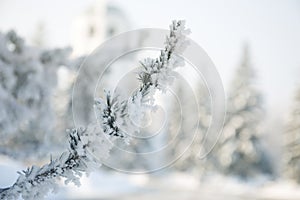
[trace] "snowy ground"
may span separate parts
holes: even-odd
[[[197,199],[206,200],[221,200],[225,199],[234,200],[300,200],[300,186],[288,181],[282,181],[272,182],[261,179],[256,181],[244,183],[236,179],[219,176],[214,176],[201,182],[196,178],[190,175],[179,173],[166,173],[147,175],[133,175],[118,173],[110,173],[103,171],[98,171],[87,177],[82,177],[82,187],[78,187],[71,185],[63,186],[59,189],[58,193],[49,195],[47,199],[83,199],[140,200],[166,199],[191,200]],[[0,157],[0,187],[6,187],[10,185],[16,180],[17,176],[16,171],[26,169],[23,165],[9,159]]]
[[[207,200],[222,200],[226,199],[233,200],[300,200],[300,187],[290,182],[270,182],[262,184],[263,183],[248,183],[246,184],[234,179],[221,177],[215,177],[205,182],[200,183],[192,177],[184,174],[172,174],[167,177],[155,179],[148,185],[148,189],[153,188],[147,192],[132,194],[127,196],[115,199],[133,200],[144,199],[144,200],[157,199],[177,199],[192,200],[196,199]]]
[[[179,173],[159,176],[147,175],[129,175],[116,173],[107,175],[109,174],[98,172],[91,175],[91,178],[83,178],[83,185],[81,188],[73,187],[67,187],[65,194],[69,199],[95,199],[128,200],[142,200],[164,199],[193,200],[197,199],[206,200],[222,200],[226,199],[233,200],[300,200],[300,186],[287,181],[273,182],[264,182],[259,181],[250,183],[243,183],[235,179],[217,176],[206,181],[200,182],[192,176]]]

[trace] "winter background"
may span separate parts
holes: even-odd
[[[223,81],[227,98],[227,113],[223,134],[213,152],[203,160],[196,159],[196,155],[200,142],[196,142],[185,155],[172,166],[152,174],[133,175],[126,174],[103,167],[89,176],[82,179],[82,186],[62,185],[56,194],[51,194],[48,199],[148,199],[152,198],[175,199],[300,199],[300,75],[300,2],[296,0],[282,1],[260,0],[250,1],[177,1],[97,0],[76,1],[0,0],[0,182],[0,188],[11,186],[18,176],[16,172],[34,164],[41,165],[49,160],[50,155],[55,156],[65,147],[66,135],[64,130],[72,125],[71,96],[72,88],[80,62],[100,44],[107,39],[122,32],[140,28],[168,28],[168,24],[174,19],[186,19],[188,27],[192,30],[191,38],[204,48],[215,64]],[[165,131],[167,138],[175,138],[173,151],[167,152],[170,156],[178,154],[191,139],[190,132],[197,129],[200,134],[207,130],[211,116],[207,93],[201,81],[194,83],[195,95],[199,98],[200,114],[193,117],[193,101],[190,93],[181,83],[175,86],[177,95],[185,102],[182,109],[188,113],[181,121],[182,125],[180,133],[171,125],[178,124],[182,113],[178,113],[176,102],[170,102],[169,110],[170,116],[169,129]],[[88,64],[92,66],[80,76],[82,83],[76,99],[82,98],[81,102],[93,101],[93,89],[88,86],[97,79],[92,71],[102,62],[100,58]],[[88,123],[93,116],[93,109],[85,104],[76,105],[78,121],[83,124]],[[121,157],[121,163],[129,169],[133,165],[146,168],[154,163],[132,158]],[[131,147],[137,151],[146,151],[156,147],[150,141],[136,144]],[[104,79],[109,83],[115,73],[108,71]],[[119,46],[111,48],[108,54],[117,54]],[[199,127],[195,126],[195,119],[199,119]],[[138,38],[135,43],[143,42],[143,38]],[[117,158],[119,152],[112,152]],[[129,60],[123,60],[124,66]]]

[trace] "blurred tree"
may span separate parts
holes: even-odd
[[[220,141],[217,156],[218,158],[220,171],[226,174],[236,175],[237,176],[246,179],[261,174],[266,174],[271,175],[273,171],[270,158],[263,144],[262,135],[263,130],[262,125],[262,121],[264,117],[264,111],[262,105],[262,95],[257,91],[253,85],[254,71],[249,61],[249,56],[248,47],[245,45],[242,62],[236,73],[231,86],[228,98],[227,117],[223,132],[223,136]]]
[[[47,134],[52,135],[55,124],[55,113],[52,101],[57,83],[57,71],[60,66],[64,65],[68,65],[68,57],[71,52],[71,49],[57,49],[46,51],[25,45],[24,41],[15,32],[11,31],[6,34],[0,33],[0,125],[0,133],[1,137],[0,146],[0,152],[17,157],[26,157],[31,154],[35,154],[44,152],[39,147],[46,146],[44,138]]]
[[[299,184],[300,182],[300,90],[298,90],[295,97],[295,103],[294,108],[290,116],[290,119],[287,125],[287,130],[285,134],[285,147],[284,145],[285,153],[285,162],[284,173],[290,178],[296,180]]]
[[[200,160],[198,156],[205,135],[209,126],[211,118],[210,105],[210,99],[208,91],[203,83],[204,82],[197,82],[195,88],[195,92],[188,85],[180,84],[176,84],[176,90],[175,92],[178,99],[173,101],[171,106],[170,123],[170,128],[168,136],[168,141],[172,146],[169,156],[176,158],[180,158],[175,162],[173,166],[175,170],[192,172],[199,175],[202,173],[205,166],[203,160]]]

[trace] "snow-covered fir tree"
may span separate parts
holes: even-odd
[[[284,168],[284,174],[289,178],[293,179],[299,183],[300,183],[300,90],[298,90],[295,96],[295,101],[287,126],[285,134],[284,153],[285,157]]]
[[[254,178],[256,175],[263,174],[271,175],[273,171],[270,158],[266,149],[263,144],[263,126],[262,126],[264,115],[262,97],[258,90],[254,86],[254,76],[255,74],[250,62],[249,57],[248,47],[245,45],[242,61],[235,75],[228,95],[227,104],[227,115],[225,125],[223,131],[223,136],[220,141],[218,151],[214,153],[218,157],[219,165],[219,170],[224,173],[227,174],[235,175],[242,178]]]
[[[122,99],[108,90],[103,98],[98,98],[95,102],[99,123],[95,124],[90,124],[83,128],[75,128],[67,131],[69,136],[68,143],[68,149],[61,154],[58,158],[54,159],[51,158],[49,163],[40,167],[33,166],[19,173],[19,177],[15,183],[11,186],[6,188],[0,188],[0,199],[19,199],[20,196],[24,199],[41,199],[48,193],[55,190],[57,186],[57,180],[63,178],[66,184],[72,182],[76,185],[80,185],[79,179],[84,173],[88,173],[92,170],[96,169],[101,165],[102,161],[108,158],[112,145],[115,140],[122,140],[125,142],[130,142],[130,138],[128,134],[123,131],[126,126],[128,131],[133,132],[139,132],[138,127],[133,127],[129,120],[133,118],[138,121],[143,119],[144,113],[149,109],[155,109],[155,103],[154,94],[159,91],[164,92],[169,85],[173,83],[172,72],[178,67],[185,64],[179,59],[175,55],[182,52],[187,44],[186,34],[190,32],[185,29],[185,25],[184,21],[173,21],[170,27],[170,32],[166,38],[165,47],[160,53],[159,58],[148,58],[140,62],[141,66],[138,75],[140,82],[140,86],[132,95],[129,99]],[[44,60],[49,61],[49,55]]]
[[[33,47],[27,46],[23,40],[13,30],[5,34],[0,32],[0,124],[0,133],[1,137],[0,146],[0,153],[8,154],[15,157],[26,157],[35,152],[42,153],[40,147],[45,147],[45,137],[48,135],[53,135],[54,129],[56,125],[55,115],[55,111],[53,103],[53,98],[57,84],[57,71],[60,66],[69,65],[69,56],[71,49],[63,49],[43,50]]]

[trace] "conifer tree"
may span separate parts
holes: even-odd
[[[217,154],[220,169],[223,173],[228,174],[235,175],[242,178],[248,178],[253,177],[259,174],[272,174],[272,168],[269,156],[263,144],[262,136],[263,132],[262,121],[264,118],[264,111],[261,93],[254,87],[254,70],[251,65],[249,58],[249,54],[247,46],[244,49],[242,61],[235,74],[229,93],[227,103],[227,115],[222,137],[219,146]]]
[[[55,93],[57,85],[57,71],[60,66],[68,66],[70,63],[69,56],[71,52],[70,48],[62,49],[43,50],[35,47],[28,46],[22,38],[17,35],[13,30],[5,34],[0,32],[0,125],[0,134],[1,138],[0,145],[0,153],[9,155],[13,157],[24,158],[35,152],[36,156],[37,149],[40,154],[45,144],[45,138],[48,134],[53,136],[53,132],[56,125],[56,115],[53,102],[53,97]]]

